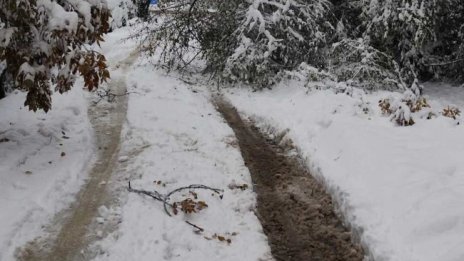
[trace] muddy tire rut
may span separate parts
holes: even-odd
[[[90,106],[88,112],[91,123],[95,130],[97,149],[97,160],[91,169],[86,182],[77,195],[75,200],[68,209],[64,210],[57,215],[47,229],[48,235],[36,239],[17,251],[17,259],[23,261],[39,261],[89,260],[82,251],[97,238],[89,232],[90,225],[96,217],[98,209],[106,199],[107,195],[106,186],[115,170],[117,163],[120,146],[120,137],[127,111],[127,95],[116,96],[113,102],[101,102],[94,106]],[[139,55],[139,51],[135,51],[115,67],[121,69],[118,77],[114,76],[108,85],[109,90],[116,94],[122,94],[126,92],[126,74]]]
[[[330,196],[316,179],[312,177],[296,156],[289,156],[287,148],[278,144],[273,140],[265,137],[252,123],[243,121],[233,106],[218,96],[215,100],[216,108],[223,116],[235,133],[245,164],[249,168],[257,195],[257,213],[270,244],[272,253],[276,260],[295,261],[307,261],[318,260],[329,261],[334,260],[353,261],[363,260],[364,256],[362,248],[353,239],[352,235],[334,211],[334,205]]]

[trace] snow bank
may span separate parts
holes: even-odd
[[[271,125],[281,130],[290,129],[288,135],[301,150],[313,172],[321,178],[338,201],[348,221],[361,232],[363,243],[368,246],[374,260],[415,261],[451,261],[464,260],[464,160],[464,125],[456,125],[456,121],[442,116],[432,120],[416,119],[416,125],[409,127],[399,127],[382,116],[377,104],[380,99],[398,94],[383,92],[367,95],[355,91],[352,96],[327,90],[306,93],[306,89],[288,86],[282,87],[269,91],[254,93],[245,90],[234,90],[227,94],[235,106],[245,114],[254,117],[262,126]],[[451,103],[464,101],[463,89],[446,87],[440,89],[427,86],[431,90],[430,103],[434,109],[440,110]]]
[[[70,202],[85,178],[86,168],[93,154],[92,137],[92,130],[87,115],[87,102],[80,84],[66,94],[53,96],[54,103],[53,108],[48,114],[42,112],[32,113],[22,106],[25,99],[25,93],[16,92],[11,94],[0,102],[1,117],[0,124],[0,260],[12,260],[15,248],[21,246],[30,240],[44,232],[42,226],[48,224],[52,217]]]

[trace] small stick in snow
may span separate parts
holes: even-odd
[[[198,234],[204,232],[204,229],[188,221],[185,221],[187,224],[195,228],[196,229],[198,229],[194,232]]]

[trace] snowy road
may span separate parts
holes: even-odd
[[[0,214],[0,260],[106,260],[110,261],[141,260],[272,261],[271,246],[277,259],[288,253],[303,259],[307,253],[294,251],[300,241],[294,241],[284,250],[275,252],[275,245],[281,246],[277,238],[265,236],[278,222],[260,223],[257,217],[262,211],[257,206],[257,188],[244,161],[254,171],[250,160],[240,154],[240,142],[211,102],[211,92],[205,87],[188,84],[154,67],[149,59],[130,54],[137,44],[133,41],[120,42],[129,33],[125,28],[109,34],[101,49],[109,60],[113,79],[109,87],[120,94],[129,91],[129,96],[118,96],[115,104],[101,102],[86,115],[87,105],[83,92],[75,89],[66,95],[56,97],[55,109],[48,114],[31,114],[14,106],[25,97],[20,93],[12,94],[0,103],[0,109],[8,112],[0,123],[0,202],[3,208]],[[356,90],[346,93],[336,93],[331,90],[309,90],[291,81],[272,90],[259,92],[236,88],[226,91],[226,98],[273,140],[282,132],[292,140],[311,171],[324,185],[368,252],[368,260],[409,261],[450,261],[463,260],[464,206],[464,165],[462,158],[464,147],[462,116],[453,119],[442,116],[442,109],[450,105],[463,106],[462,92],[458,87],[427,85],[426,92],[431,107],[421,114],[416,114],[416,125],[406,128],[397,126],[381,113],[377,101],[400,94],[390,92],[366,93]],[[147,197],[127,191],[128,180],[134,187],[165,194],[177,188],[192,184],[201,184],[225,190],[222,197],[206,191],[195,191],[177,194],[169,200],[176,203],[178,214],[171,217],[164,212],[163,204]],[[295,180],[303,178],[294,174],[290,186],[280,181],[288,198],[282,201],[268,202],[271,210],[278,207],[270,203],[292,207],[288,200],[305,203],[304,193],[311,189]],[[291,220],[291,215],[280,215],[290,232],[300,220]],[[270,165],[273,170],[286,171],[286,160]],[[185,202],[194,203],[195,212],[186,211]],[[97,140],[91,139],[90,120],[95,129]],[[186,221],[203,228],[199,230],[188,225]],[[283,240],[292,233],[282,233]]]
[[[114,190],[119,200],[115,205],[106,207],[116,215],[119,223],[116,229],[94,244],[93,248],[99,253],[95,260],[220,260],[224,261],[249,260],[272,260],[266,237],[255,214],[256,195],[252,191],[252,184],[249,172],[243,162],[232,131],[223,120],[210,101],[210,92],[203,87],[191,86],[160,70],[153,67],[148,60],[141,57],[127,76],[127,85],[131,94],[129,95],[127,121],[123,130],[120,157],[124,162],[124,169],[116,174],[109,187]],[[209,206],[194,213],[184,213],[179,209],[178,214],[170,217],[166,214],[161,203],[151,198],[128,192],[125,188],[130,180],[133,188],[155,191],[165,194],[179,187],[195,184],[200,184],[224,190],[223,197],[201,190],[176,194],[170,201],[179,202],[188,198],[206,203]],[[102,215],[102,223],[94,229],[104,231],[105,224],[112,221]],[[186,220],[204,229],[200,234],[195,229],[185,223]],[[248,189],[242,190],[234,186],[247,184]]]
[[[54,260],[58,261],[67,260],[88,260],[89,256],[84,249],[89,243],[98,238],[94,231],[89,231],[89,226],[96,217],[98,210],[106,196],[106,186],[110,180],[117,164],[120,146],[120,134],[126,119],[127,109],[127,95],[118,95],[110,103],[103,99],[93,106],[89,106],[89,117],[96,134],[96,143],[98,150],[96,162],[89,173],[86,185],[82,187],[71,207],[55,218],[60,223],[52,225],[60,228],[57,235],[52,234],[49,236],[30,243],[20,252],[19,260]],[[139,55],[138,51],[134,51],[125,59],[116,65],[119,73],[108,83],[107,89],[114,94],[126,94],[126,74]]]

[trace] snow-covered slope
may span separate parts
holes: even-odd
[[[363,243],[368,246],[375,260],[410,261],[453,261],[464,260],[464,126],[451,119],[440,116],[434,120],[416,119],[416,125],[409,127],[398,127],[386,117],[382,116],[377,104],[380,99],[399,95],[385,92],[365,95],[355,90],[352,98],[344,93],[336,94],[330,90],[307,92],[305,88],[282,86],[271,91],[253,93],[246,90],[233,90],[227,95],[237,108],[254,119],[264,127],[270,125],[280,130],[290,129],[288,135],[301,150],[314,174],[319,175],[341,204],[341,208],[348,221],[361,232]],[[463,89],[444,86],[440,89],[427,84],[426,94],[429,89],[431,109],[439,111],[448,105],[464,101]]]

